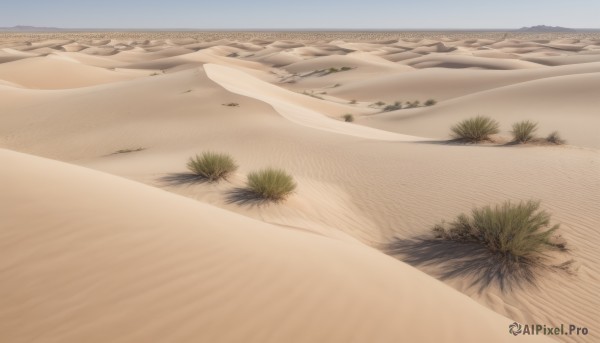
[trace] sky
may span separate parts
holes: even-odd
[[[378,0],[352,0],[338,1],[316,0],[212,0],[106,0],[102,1],[72,0],[0,0],[0,27],[10,27],[18,25],[70,28],[157,28],[224,29],[311,29],[364,29],[483,28],[516,28],[541,24],[577,28],[600,28],[600,0]]]

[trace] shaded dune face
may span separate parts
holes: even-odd
[[[600,37],[596,34],[360,32],[352,33],[178,33],[126,33],[0,34],[0,181],[0,229],[0,294],[0,333],[0,342],[285,342],[508,341],[511,322],[557,326],[562,323],[588,327],[588,337],[554,336],[560,342],[600,341],[597,319],[600,233],[600,131]],[[528,199],[538,200],[557,224],[578,272],[568,275],[558,272],[537,272],[535,284],[505,289],[493,281],[503,276],[482,276],[467,247],[430,241],[431,226],[481,206]],[[282,169],[293,177],[297,187],[284,201],[270,203],[248,196],[247,174],[267,167]],[[450,144],[450,126],[477,115],[492,117],[501,126],[490,144]],[[190,158],[205,151],[226,153],[239,167],[218,183],[200,180],[185,167]],[[512,124],[524,119],[538,123],[538,138],[557,130],[567,145],[510,145]],[[394,257],[386,256],[389,243],[397,242]],[[521,336],[523,340],[545,341],[543,336]]]

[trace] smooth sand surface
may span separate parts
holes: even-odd
[[[509,341],[536,337],[510,336],[507,325],[513,321],[552,326],[573,324],[589,328],[588,336],[556,336],[562,342],[593,342],[599,340],[600,232],[600,38],[590,34],[568,35],[441,34],[311,33],[206,33],[86,33],[77,34],[0,34],[0,149],[0,212],[0,292],[10,295],[0,300],[0,342],[286,342]],[[385,256],[383,247],[395,240],[407,242],[430,233],[431,226],[478,206],[529,199],[542,200],[542,208],[551,213],[571,251],[556,262],[574,259],[573,273],[541,271],[535,283],[504,289],[497,284],[481,287],[470,272],[444,277],[450,266],[434,261],[435,250]],[[246,172],[267,166],[282,167],[295,176],[297,191],[283,203],[264,204],[242,197]],[[241,168],[226,181],[216,184],[196,182],[185,175],[187,158],[208,149],[232,154]],[[479,114],[491,116],[502,124],[496,142],[477,145],[449,144],[449,127],[459,120]],[[526,119],[539,122],[539,136],[558,130],[568,145],[508,145],[511,123]],[[386,112],[374,102],[421,101],[437,99],[437,105]],[[343,122],[342,115],[353,114],[354,123]]]

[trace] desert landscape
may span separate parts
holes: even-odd
[[[0,295],[0,342],[496,342],[523,341],[600,342],[600,63],[600,33],[458,32],[70,32],[26,33],[0,32]],[[529,252],[513,265],[473,245],[483,238],[462,236],[447,228],[460,214],[507,203],[520,204],[531,201],[559,227],[551,236],[552,249]],[[512,335],[508,327],[512,323],[586,327],[586,335]],[[470,117],[488,121],[492,128],[478,140],[457,134]],[[213,178],[203,174],[204,162],[227,157],[227,168]],[[267,178],[267,167],[286,185],[285,191],[257,190]],[[523,271],[510,267],[526,261]]]

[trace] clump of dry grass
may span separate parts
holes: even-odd
[[[354,120],[354,116],[351,114],[344,114],[342,117],[342,119],[346,122],[353,122]]]
[[[464,214],[459,215],[454,221],[447,224],[438,224],[432,229],[437,238],[461,242],[468,242],[481,244],[498,257],[503,262],[514,262],[532,265],[538,263],[544,253],[550,250],[566,250],[564,243],[556,243],[551,239],[559,228],[559,224],[550,226],[551,216],[543,210],[539,210],[540,202],[532,201],[513,203],[508,201],[494,207],[489,206],[473,209],[470,217]]]
[[[247,177],[247,185],[250,190],[258,196],[267,200],[278,201],[283,200],[293,192],[297,186],[292,176],[283,170],[271,168],[268,168],[249,173]]]
[[[479,142],[485,140],[489,140],[489,135],[496,134],[499,132],[499,123],[491,118],[482,116],[477,116],[477,117],[466,119],[453,126],[451,129],[454,138],[471,142]]]
[[[537,131],[538,125],[537,123],[527,120],[519,122],[513,124],[511,133],[513,134],[514,140],[515,142],[524,143],[528,142],[534,138],[534,133]]]
[[[226,178],[239,168],[232,157],[226,154],[207,151],[190,159],[187,164],[188,169],[195,174],[211,182],[215,182]]]
[[[556,131],[551,132],[546,138],[546,141],[550,143],[556,144],[559,145],[564,144],[567,142],[565,140],[561,138],[560,134]]]

